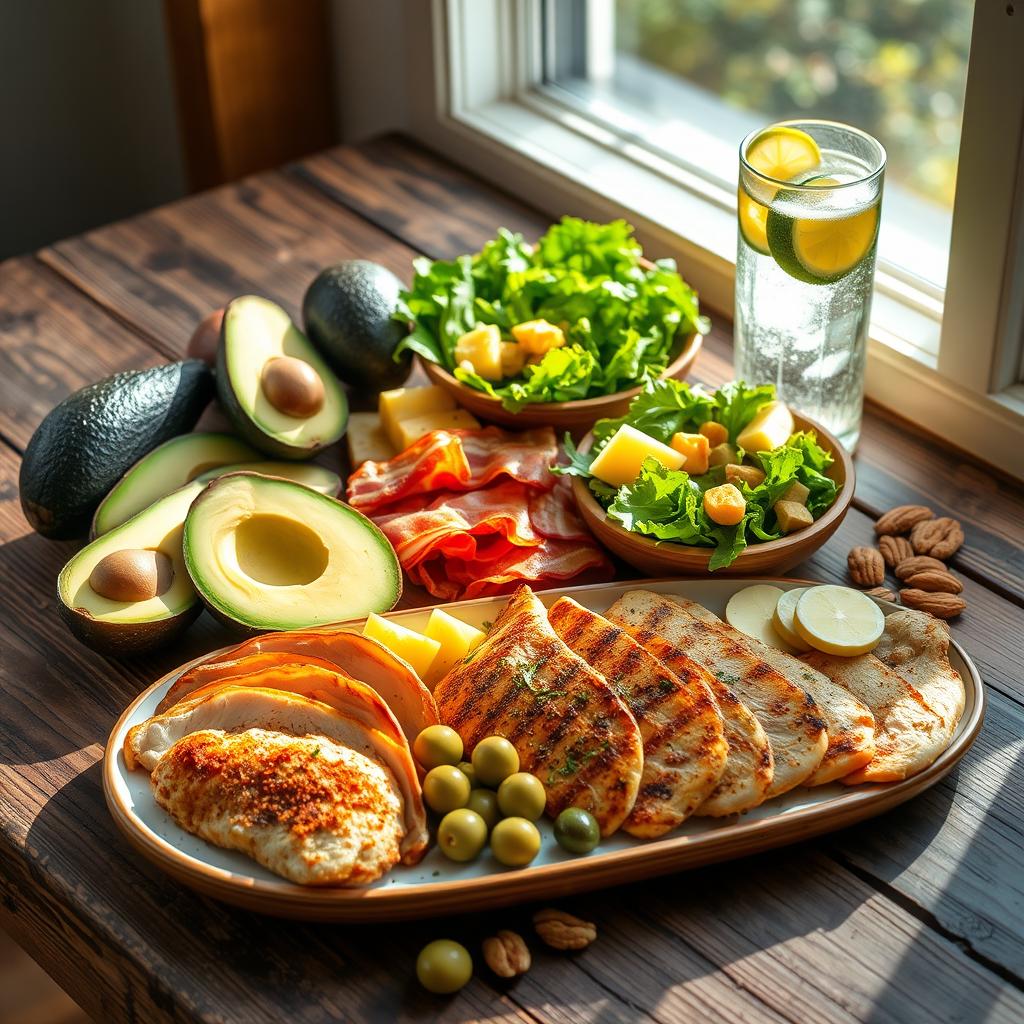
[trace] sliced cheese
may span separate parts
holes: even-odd
[[[762,407],[747,426],[741,431],[737,439],[737,446],[749,452],[770,451],[786,443],[794,431],[794,420],[787,405],[780,401],[773,401]]]
[[[680,470],[685,462],[685,455],[627,424],[623,423],[594,460],[590,468],[593,475],[608,484],[617,487],[633,483],[640,473],[644,460],[651,456],[668,469]]]
[[[354,412],[349,415],[346,440],[352,470],[367,460],[382,461],[389,459],[396,454],[395,448],[389,439],[378,414],[371,412]]]
[[[399,423],[404,420],[424,415],[428,413],[456,409],[456,403],[450,394],[439,386],[425,386],[421,387],[400,388],[382,392],[379,397],[378,409],[382,427],[395,448],[399,448]]]
[[[408,663],[422,679],[440,650],[440,642],[371,612],[364,625],[363,635],[377,641]]]
[[[460,662],[486,638],[486,634],[477,628],[454,617],[440,609],[435,608],[431,613],[425,632],[426,636],[440,643],[440,648],[427,673],[426,681],[432,688],[456,663]]]
[[[458,408],[453,410],[433,412],[400,421],[397,433],[397,448],[401,451],[431,431],[441,429],[480,429],[481,423],[465,409]]]

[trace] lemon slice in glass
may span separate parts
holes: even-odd
[[[793,218],[774,207],[768,211],[765,231],[770,253],[782,269],[792,276],[807,283],[820,284],[835,282],[853,271],[869,254],[876,242],[879,224],[879,205],[875,204],[859,213],[839,218]],[[802,184],[825,187],[840,184],[836,179],[816,175]],[[776,198],[784,200],[794,193],[781,191]]]
[[[748,164],[760,174],[782,181],[790,181],[818,167],[821,161],[820,149],[814,139],[804,131],[790,127],[779,125],[769,127],[754,137],[747,147],[745,158]]]
[[[884,628],[884,616],[879,607],[863,593],[849,588],[835,585],[825,585],[808,589],[797,601],[794,616],[795,632],[807,643],[819,651],[840,656],[855,656],[872,650],[878,643]]]
[[[797,651],[805,652],[811,649],[809,645],[796,631],[794,616],[796,605],[800,598],[809,588],[797,588],[788,591],[784,591],[778,600],[773,615],[773,626],[782,639]]]
[[[770,255],[766,231],[768,208],[750,197],[741,187],[738,191],[738,217],[740,230],[747,243],[755,250],[763,255]]]

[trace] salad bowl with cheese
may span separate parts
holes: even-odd
[[[777,400],[772,385],[750,386],[739,380],[711,392],[674,380],[650,378],[622,417],[598,421],[577,447],[566,437],[568,464],[553,471],[572,477],[577,506],[599,542],[641,571],[656,575],[742,575],[785,572],[812,555],[838,528],[849,507],[854,492],[854,468],[849,454],[826,429]]]

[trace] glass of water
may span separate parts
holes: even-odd
[[[738,201],[739,238],[736,274],[735,357],[737,375],[751,383],[774,383],[779,397],[792,407],[824,424],[851,452],[859,439],[863,401],[864,371],[885,162],[885,149],[867,133],[836,122],[804,120],[781,123],[748,135],[741,144]]]

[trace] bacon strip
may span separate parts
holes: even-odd
[[[430,432],[394,458],[383,462],[365,461],[348,479],[348,503],[370,516],[392,504],[412,495],[429,494],[440,490],[466,491],[479,489],[503,475],[539,490],[551,489],[555,480],[548,468],[559,455],[553,429],[548,427],[516,434],[492,426],[477,431],[441,430]]]
[[[610,578],[612,564],[593,542],[575,509],[569,480],[551,475],[549,468],[559,453],[550,427],[515,435],[491,426],[481,431],[434,431],[391,460],[365,463],[349,478],[349,501],[374,519],[391,542],[410,581],[424,586],[433,596],[450,600],[510,592],[521,582],[563,581],[586,571],[599,578]]]

